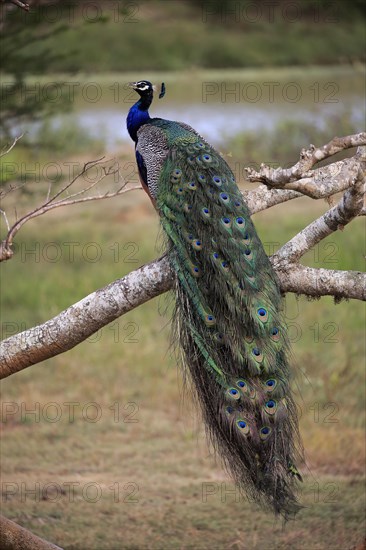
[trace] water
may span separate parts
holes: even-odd
[[[272,130],[279,122],[291,119],[312,122],[316,127],[324,128],[327,116],[340,115],[346,110],[350,113],[352,122],[363,129],[365,117],[362,98],[358,98],[351,104],[344,102],[323,107],[317,111],[297,106],[295,110],[282,106],[272,106],[267,108],[233,104],[227,104],[218,110],[215,106],[204,106],[200,104],[186,104],[152,110],[154,115],[173,120],[182,121],[192,126],[210,142],[216,145],[223,145],[229,138],[246,131]],[[96,138],[102,138],[105,142],[107,149],[114,149],[122,141],[130,141],[125,124],[126,113],[118,109],[102,109],[98,110],[81,110],[73,118],[92,136]]]
[[[324,129],[330,116],[340,116],[347,111],[352,123],[361,131],[365,127],[364,70],[350,67],[331,68],[248,71],[242,71],[234,74],[223,71],[214,74],[186,75],[167,75],[167,93],[163,101],[155,100],[150,115],[168,119],[182,121],[191,125],[209,141],[219,147],[239,133],[248,131],[259,132],[272,129],[281,121],[293,120],[311,122],[315,127]],[[91,136],[104,141],[107,150],[116,150],[120,144],[129,140],[125,120],[128,110],[138,96],[122,84],[126,79],[117,74],[114,83],[108,85],[103,81],[101,88],[101,101],[92,104],[80,96],[73,112],[54,117],[51,124],[56,128],[63,123],[76,122]],[[38,125],[30,125],[27,129],[31,135],[36,133]],[[117,102],[115,96],[116,86],[120,86]],[[98,76],[93,81],[98,83]]]

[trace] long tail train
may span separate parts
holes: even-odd
[[[160,214],[163,228],[167,236],[169,258],[176,275],[176,292],[175,331],[184,355],[184,364],[191,377],[211,442],[239,487],[253,500],[287,518],[296,514],[300,507],[296,497],[296,478],[302,479],[295,466],[301,458],[297,413],[290,386],[289,345],[281,315],[281,297],[276,277],[251,220],[248,210],[229,167],[222,157],[194,130],[185,124],[149,117],[148,108],[152,100],[152,85],[147,80],[132,84],[142,98],[129,111],[128,129],[136,144],[136,157],[142,182]]]

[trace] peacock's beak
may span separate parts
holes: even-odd
[[[135,89],[136,89],[137,85],[137,82],[129,82],[128,85],[128,87]]]

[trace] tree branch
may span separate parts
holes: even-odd
[[[290,190],[276,189],[270,189],[265,185],[260,185],[255,190],[249,191],[244,191],[243,194],[252,215],[276,205],[303,196],[300,192]]]
[[[347,166],[347,159],[333,164],[333,173],[328,174],[328,167],[320,168],[318,177],[323,174],[328,175],[328,177],[322,177],[326,180],[324,183],[324,189],[321,194],[314,196],[310,193],[318,193],[317,188],[320,181],[315,185],[311,185],[310,179],[318,176],[311,169],[320,161],[330,157],[341,151],[354,147],[359,147],[366,146],[366,132],[360,133],[340,138],[336,137],[323,147],[317,148],[312,144],[308,149],[301,150],[299,162],[287,170],[280,167],[275,169],[266,165],[262,164],[259,173],[252,168],[246,168],[248,180],[252,182],[260,182],[271,187],[286,189],[292,189],[316,198],[327,196],[343,189],[333,190],[330,188],[334,175],[342,169],[343,163],[346,163],[346,172],[351,168]],[[294,181],[295,185],[291,185]]]
[[[65,352],[83,341],[109,323],[147,301],[173,288],[175,275],[170,266],[168,258],[165,256],[140,268],[124,277],[92,293],[45,323],[8,338],[0,343],[0,380],[27,367]],[[277,272],[282,292],[291,292],[313,296],[333,295],[340,298],[366,299],[365,283],[366,279],[365,274],[357,272],[318,270],[290,264],[286,268],[282,266]]]
[[[92,293],[68,308],[52,319],[41,325],[32,328],[9,338],[0,343],[0,378],[4,378],[27,367],[64,352],[72,348],[106,325],[127,312],[170,289],[173,283],[173,273],[166,257],[144,266],[107,286]]]
[[[0,546],[2,550],[62,550],[61,548],[47,541],[38,537],[28,530],[22,527],[16,523],[0,515]]]
[[[358,271],[351,271],[329,270],[321,268],[312,268],[297,264],[289,264],[284,268],[279,268],[277,274],[280,280],[281,291],[284,293],[291,292],[298,294],[303,294],[310,297],[317,297],[329,295],[334,297],[336,301],[339,299],[354,299],[366,301],[366,274]]]
[[[6,149],[2,152],[0,154],[0,158],[8,154],[14,147],[17,143],[24,135],[24,133],[23,133],[19,136],[15,137],[12,144]]]
[[[8,231],[5,239],[0,242],[0,262],[10,259],[13,255],[12,245],[15,236],[22,226],[30,220],[34,218],[42,215],[53,209],[57,208],[94,200],[98,200],[115,197],[135,189],[140,189],[142,186],[135,186],[127,188],[128,182],[124,182],[115,192],[108,191],[105,193],[92,196],[80,197],[94,188],[108,176],[120,174],[118,162],[108,166],[103,166],[107,163],[112,161],[102,158],[87,162],[79,173],[62,187],[60,190],[50,197],[50,186],[49,186],[46,200],[39,206],[33,210],[27,213],[19,219],[9,228],[9,224],[4,210],[0,210],[7,224]],[[79,179],[95,167],[101,167],[102,171],[102,175],[94,182],[77,192],[67,195],[63,198],[58,198],[63,194],[67,192]],[[15,190],[15,187],[10,190]],[[16,142],[11,146],[13,147]]]
[[[363,202],[365,190],[365,178],[363,170],[359,167],[353,186],[344,193],[339,203],[305,228],[283,246],[273,257],[274,266],[278,267],[281,264],[293,263],[297,261],[315,245],[335,231],[341,229],[361,213],[363,206]]]
[[[30,6],[28,3],[20,1],[21,0],[8,0],[8,3],[13,4],[18,7],[26,11],[28,11],[30,10]]]

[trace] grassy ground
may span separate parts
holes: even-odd
[[[2,382],[2,513],[38,534],[67,549],[238,549],[262,549],[269,544],[276,549],[351,549],[361,542],[364,532],[364,391],[364,305],[354,301],[335,306],[329,297],[313,302],[289,296],[286,303],[286,317],[293,344],[297,376],[297,400],[301,413],[301,429],[307,456],[301,498],[304,508],[297,520],[284,526],[241,498],[208,450],[202,428],[189,398],[182,402],[180,377],[169,351],[169,316],[165,316],[166,297],[157,298],[116,321],[71,351],[20,373]],[[48,319],[83,296],[156,257],[157,218],[142,192],[134,192],[116,200],[55,212],[31,222],[18,238],[18,251],[12,260],[1,265],[2,337]],[[254,221],[267,248],[283,242],[327,208],[325,204],[304,199],[257,215]],[[345,269],[363,269],[362,246],[364,242],[363,222],[358,220],[323,243],[307,256],[308,265]],[[38,197],[23,195],[17,205],[19,212]]]

